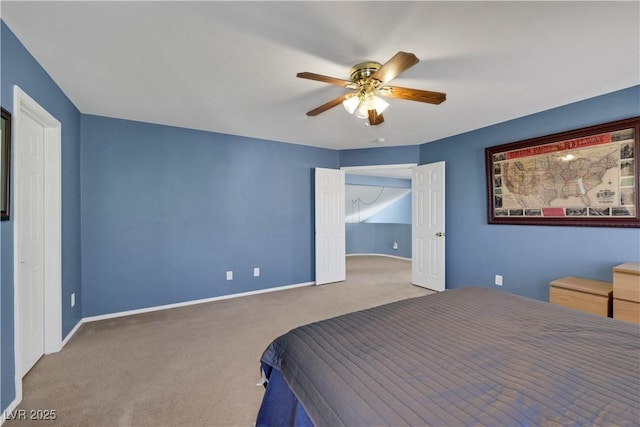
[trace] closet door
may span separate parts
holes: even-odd
[[[346,280],[346,272],[345,259],[346,253],[345,244],[345,176],[344,171],[331,169],[315,168],[315,281],[316,285]]]

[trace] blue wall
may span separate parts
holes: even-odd
[[[82,115],[82,253],[83,313],[85,317],[306,282],[314,281],[313,200],[313,167],[339,168],[338,151],[92,116]],[[234,279],[226,282],[225,273],[228,269],[234,271]],[[253,267],[261,267],[261,277],[253,278]]]
[[[313,168],[383,164],[447,162],[447,287],[492,286],[495,273],[504,275],[504,290],[546,300],[549,280],[569,274],[611,281],[611,266],[627,261],[640,261],[640,229],[486,225],[484,147],[633,116],[640,114],[640,86],[419,146],[391,147],[335,151],[80,114],[71,102],[2,22],[0,26],[1,104],[12,111],[14,83],[18,85],[62,123],[62,259],[63,337],[77,324],[81,317],[260,289],[313,280]],[[1,411],[14,399],[13,272],[13,221],[1,222],[0,303]],[[67,303],[75,291],[78,303],[72,310]],[[260,278],[251,277],[252,267],[262,267]],[[225,270],[234,270],[234,281],[224,279]]]
[[[411,258],[411,246],[412,228],[411,224],[386,223],[348,223],[346,226],[346,255],[361,254],[376,254],[389,255],[406,258]],[[398,248],[394,250],[392,246],[394,242],[398,242]]]
[[[420,146],[415,145],[411,146],[384,147],[361,149],[340,150],[340,167],[355,166],[384,165],[418,163],[420,159]]]
[[[407,258],[411,258],[411,232],[411,192],[390,205],[360,223],[346,223],[346,254],[383,254]],[[362,185],[403,188],[411,188],[411,180],[394,178],[351,174],[346,174],[345,183],[353,185]],[[393,242],[398,242],[398,249],[393,249]]]
[[[62,333],[65,337],[81,318],[82,307],[80,302],[72,309],[69,303],[71,293],[75,292],[79,300],[81,293],[80,223],[80,113],[45,71],[28,52],[4,22],[0,22],[0,51],[2,68],[1,72],[0,97],[2,106],[13,113],[13,86],[17,85],[58,120],[62,123],[62,306]],[[0,282],[1,320],[1,334],[0,341],[2,369],[1,387],[2,391],[2,400],[0,407],[3,411],[15,397],[14,382],[15,371],[14,366],[13,253],[13,212],[10,212],[11,220],[0,223],[2,240],[2,264]],[[10,207],[15,207],[12,199]],[[11,196],[15,193],[12,187]]]
[[[408,193],[392,204],[381,210],[365,220],[364,223],[378,223],[382,224],[386,223],[401,224],[412,224],[412,214],[411,210],[412,204],[412,197],[411,193]]]
[[[421,145],[420,164],[446,161],[446,285],[449,289],[475,285],[492,287],[496,273],[504,276],[503,290],[548,301],[548,284],[553,279],[569,275],[611,281],[613,266],[629,261],[640,262],[640,229],[586,227],[487,225],[487,209],[484,152],[485,147],[502,144],[640,115],[640,86],[631,88],[426,144]]]
[[[411,224],[411,195],[408,194],[400,199],[363,221],[369,223],[396,223]],[[358,185],[399,188],[411,188],[411,179],[385,177],[361,175],[347,173],[345,176],[345,184],[350,185]]]

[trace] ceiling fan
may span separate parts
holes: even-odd
[[[379,125],[384,122],[382,113],[389,104],[379,96],[435,104],[439,104],[446,100],[446,94],[443,93],[385,85],[385,84],[420,61],[413,53],[399,51],[388,61],[384,64],[372,61],[362,62],[351,68],[350,81],[308,72],[297,73],[297,77],[331,84],[354,90],[354,91],[340,96],[306,113],[309,116],[315,116],[342,103],[346,110],[357,117],[363,119],[368,119],[367,125]]]

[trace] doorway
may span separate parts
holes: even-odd
[[[18,87],[14,86],[14,184],[14,320],[15,339],[14,346],[15,382],[16,400],[20,401],[22,397],[22,378],[41,355],[59,351],[62,344],[61,270],[61,123]]]
[[[341,168],[344,172],[377,176],[400,178],[411,178],[412,207],[411,236],[412,283],[416,285],[442,292],[445,288],[445,225],[444,220],[445,180],[445,162],[438,162],[430,164],[422,165],[412,164],[347,167]]]
[[[412,168],[415,164],[362,167],[343,167],[346,176],[345,183],[346,193],[345,206],[346,216],[345,220],[347,253],[362,255],[382,255],[410,261],[412,256],[411,228],[411,192]]]

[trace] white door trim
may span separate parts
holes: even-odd
[[[13,120],[14,147],[20,145],[20,123],[23,116],[27,115],[44,127],[44,197],[43,204],[46,214],[44,218],[44,350],[46,354],[60,351],[62,344],[62,302],[61,232],[61,123],[18,87],[14,85]],[[14,256],[14,351],[16,401],[20,401],[22,397],[21,354],[20,301],[18,289],[20,280],[19,257],[20,241],[19,224],[21,217],[19,200],[22,196],[19,191],[13,191],[14,200],[13,204]],[[13,172],[13,189],[19,188],[20,180],[20,150],[14,149]]]
[[[315,168],[315,231],[314,235],[315,243],[315,284],[318,285],[346,280],[346,270],[345,247],[346,243],[345,222],[345,176],[344,171],[333,169]]]

